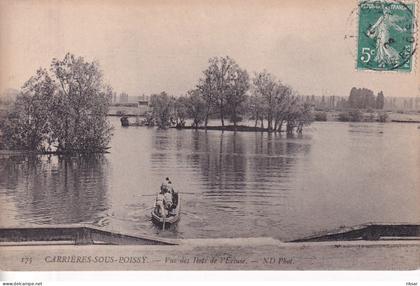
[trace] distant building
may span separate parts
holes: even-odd
[[[144,114],[149,111],[150,111],[149,101],[149,97],[144,95],[140,96],[139,95],[138,106],[138,107],[140,114]]]
[[[140,107],[141,106],[147,106],[149,103],[149,97],[143,94],[143,95],[137,97],[137,101]]]
[[[110,115],[123,115],[123,114],[131,116],[143,115],[150,110],[149,101],[149,97],[145,95],[137,96],[129,96],[125,93],[121,93],[119,97],[119,102],[112,105],[109,112]]]
[[[119,96],[119,103],[128,103],[128,94],[124,93],[121,93]]]

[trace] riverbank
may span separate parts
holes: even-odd
[[[408,123],[420,123],[420,112],[416,111],[404,111],[399,112],[395,111],[384,111],[376,110],[371,112],[365,111],[361,111],[356,121],[363,122],[378,122],[385,123],[389,122]],[[315,121],[324,121],[339,122],[352,121],[343,119],[350,119],[349,113],[352,111],[346,110],[339,111],[337,110],[333,110],[329,111],[314,111],[314,117]]]
[[[391,120],[391,122],[400,123],[413,123],[417,124],[420,123],[420,120],[416,121],[418,120]]]
[[[49,151],[45,151],[41,152],[37,151],[19,150],[1,149],[0,150],[0,156],[4,156],[25,155],[56,155],[67,156],[82,155],[86,156],[91,155],[104,154],[108,154],[110,148],[106,148],[105,150],[96,151],[92,152],[69,152]]]
[[[388,123],[392,122],[397,123],[411,123],[420,124],[420,113],[416,111],[397,112],[393,111],[371,111],[373,112],[361,111],[358,115],[351,114],[351,111],[347,110],[340,111],[336,110],[331,111],[314,111],[314,121],[319,122],[355,122]],[[252,120],[245,121],[235,127],[231,124],[224,127],[220,126],[220,120],[216,119],[212,119],[206,129],[203,125],[196,127],[192,127],[192,120],[187,120],[185,126],[181,127],[172,126],[169,128],[186,129],[209,130],[227,131],[250,132],[267,132],[269,128],[259,127],[261,122],[258,122],[258,126],[255,126],[255,122]],[[125,115],[127,117],[128,123],[125,127],[142,127],[147,125],[138,122],[138,118],[143,116]],[[116,114],[109,114],[110,117],[116,117]],[[264,120],[264,126],[267,126],[267,122]]]
[[[208,127],[202,126],[195,127],[191,126],[177,127],[172,127],[170,128],[180,129],[184,129],[203,130],[208,130],[229,131],[250,132],[268,132],[268,128],[255,127],[243,125],[237,125],[236,127],[232,125],[228,125],[224,126],[206,126]]]

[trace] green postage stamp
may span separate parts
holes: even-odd
[[[367,70],[390,71],[389,70],[410,72],[413,67],[413,56],[416,46],[416,34],[415,3],[405,3],[397,1],[386,0],[384,1],[361,1],[359,5],[359,16],[357,64],[357,69]]]

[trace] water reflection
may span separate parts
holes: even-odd
[[[156,154],[151,154],[153,168],[160,168],[161,174],[168,170],[161,165],[168,164],[176,165],[177,173],[171,175],[176,183],[188,180],[188,184],[180,184],[187,205],[182,209],[188,212],[187,222],[183,217],[183,225],[178,231],[192,233],[199,233],[198,237],[215,236],[233,237],[238,236],[248,236],[252,233],[263,235],[270,232],[270,227],[280,226],[283,220],[277,215],[287,211],[286,204],[288,193],[292,188],[291,180],[295,175],[298,160],[310,152],[310,136],[290,136],[261,133],[253,133],[201,131],[174,131],[174,133],[168,132],[167,137],[172,138],[173,146],[166,146],[171,151],[165,155],[165,161],[156,160]],[[175,161],[170,158],[171,153],[175,153]],[[220,220],[225,224],[219,225]],[[185,169],[190,171],[184,173]]]
[[[182,130],[160,130],[144,128],[120,128],[116,119],[111,154],[95,157],[0,156],[0,225],[21,225],[30,223],[57,224],[85,222],[121,232],[153,234],[163,236],[192,238],[270,236],[289,240],[320,230],[375,221],[418,222],[416,211],[419,198],[418,155],[420,140],[416,126],[366,123],[316,123],[306,130],[303,136],[279,134]],[[150,211],[161,182],[166,176],[170,177],[182,195],[182,218],[177,227],[163,233],[150,222]]]
[[[244,155],[246,151],[243,137],[240,134],[231,132],[225,133],[221,133],[216,136],[208,132],[198,131],[194,131],[192,135],[192,152],[189,156],[189,163],[200,168],[201,176],[201,180],[208,191],[217,190],[222,190],[227,192],[230,190],[244,190],[246,187],[246,175],[247,159]]]
[[[287,177],[291,177],[296,162],[300,157],[308,154],[310,150],[310,145],[305,138],[301,136],[278,134],[255,134],[255,139],[254,158],[252,166],[252,170],[253,178],[256,183],[255,187],[269,189],[273,187],[273,183],[277,183],[279,189],[286,190],[291,188],[288,184]]]
[[[48,156],[11,156],[2,159],[0,164],[4,167],[0,170],[0,186],[1,192],[12,198],[15,203],[16,214],[15,219],[20,225],[26,222],[37,223],[58,224],[67,223],[90,222],[95,220],[100,212],[107,208],[107,160],[104,156],[76,157]]]

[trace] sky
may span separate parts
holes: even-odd
[[[357,35],[357,0],[347,0],[219,1],[141,1],[128,0],[118,1],[75,0],[71,1],[37,0],[1,0],[0,5],[0,91],[9,88],[20,88],[39,67],[49,67],[52,58],[63,58],[68,51],[89,61],[98,60],[105,78],[117,93],[126,92],[131,96],[155,93],[163,91],[173,95],[181,95],[195,87],[210,58],[216,56],[230,56],[243,68],[247,69],[250,75],[265,69],[303,95],[336,95],[347,96],[352,86],[370,88],[376,93],[382,90],[386,96],[403,97],[420,95],[419,66],[409,73],[395,72],[361,71],[356,70],[356,39],[352,36]]]

